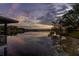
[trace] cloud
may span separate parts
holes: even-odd
[[[49,4],[43,3],[43,4],[37,3],[37,4],[28,4],[26,3],[26,4],[20,4],[20,3],[5,4],[8,6],[9,9],[6,10],[7,12],[5,13],[5,12],[3,12],[4,13],[4,15],[7,15],[7,17],[10,17],[10,18],[16,18],[17,16],[23,16],[28,18],[30,22],[34,22],[34,23],[43,23],[43,24],[50,24],[52,20],[53,21],[53,20],[56,20],[55,16],[56,17],[56,15],[62,15],[66,11],[72,8],[69,6],[69,4],[64,3],[62,4],[62,3],[49,3]],[[24,20],[22,19],[23,21],[22,22],[25,21],[25,22],[28,21],[26,19]],[[5,5],[4,6],[5,7]],[[2,5],[3,5],[3,4]],[[8,11],[7,10],[8,10]],[[1,13],[2,14],[2,13]],[[19,20],[20,21],[20,20]],[[26,20],[26,21],[25,21]]]
[[[56,16],[59,15],[63,15],[65,11],[70,10],[68,9],[72,9],[71,8],[69,4],[65,4],[59,3],[61,4],[55,3],[54,4],[32,4],[36,7],[32,7],[33,10],[29,10],[29,8],[24,8],[26,9],[21,10],[21,12],[19,12],[17,16],[21,17],[19,16],[27,17],[28,19],[27,21],[26,17],[25,20],[21,19],[19,19],[19,21],[22,20],[24,21],[22,21],[21,22],[25,21],[23,22],[26,22],[31,21],[28,23],[40,23],[47,24],[51,24],[51,21],[55,21],[56,20]],[[12,4],[11,10],[12,8],[11,12],[15,12],[17,8],[18,8],[20,4]],[[38,5],[38,7],[36,6]],[[21,5],[22,5],[22,4],[21,3]],[[35,9],[34,10],[34,8],[35,8]],[[28,10],[27,11],[27,9],[28,9]],[[18,11],[17,10],[17,12],[18,12]]]
[[[22,27],[28,29],[26,28],[31,29],[49,29],[53,26],[51,25],[47,25],[38,23],[41,21],[39,20],[31,20],[27,17],[23,16],[20,16],[16,17],[16,21],[17,20],[20,22],[16,24],[12,24],[18,26],[18,27]]]
[[[50,24],[51,22],[56,20],[57,19],[56,16],[58,15],[62,15],[67,11],[71,9],[71,6],[68,4],[64,4],[60,3],[62,4],[58,3],[60,4],[56,3],[58,4],[49,4],[47,14],[46,14],[42,16],[37,18],[37,19],[41,20],[41,23]]]
[[[11,4],[11,7],[8,11],[8,15],[12,15],[16,13],[16,11],[20,5],[19,3],[15,3]]]

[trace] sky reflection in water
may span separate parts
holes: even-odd
[[[50,32],[28,32],[23,34],[19,34],[16,36],[12,36],[10,37],[9,35],[8,40],[8,55],[24,55],[28,56],[28,55],[32,56],[36,56],[39,55],[37,56],[51,55],[55,55],[55,50],[53,49],[52,51],[52,42],[50,38],[51,37],[47,37],[49,33]]]

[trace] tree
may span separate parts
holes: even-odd
[[[64,18],[62,20],[64,25],[67,29],[68,32],[74,31],[73,30],[78,28],[79,24],[79,4],[74,4],[72,5],[73,9],[68,11],[67,13],[62,16]]]

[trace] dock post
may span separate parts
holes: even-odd
[[[5,23],[4,26],[4,33],[5,37],[4,40],[4,44],[8,45],[7,44],[7,23]],[[7,47],[4,47],[4,56],[7,56]]]

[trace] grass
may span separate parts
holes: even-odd
[[[73,38],[67,37],[67,39],[66,40],[62,40],[60,41],[61,43],[61,47],[64,51],[65,52],[69,54],[67,55],[74,56],[79,55],[79,51],[76,49],[79,49],[79,45],[78,42],[76,42]]]
[[[69,33],[69,36],[75,38],[79,39],[79,31],[75,31],[71,33]]]
[[[79,55],[79,51],[76,49],[79,49],[79,39],[78,41],[79,37],[79,31],[75,31],[67,34],[70,35],[66,37],[66,40],[61,40],[61,45],[64,51],[70,55],[71,56]],[[73,39],[76,38],[78,39]],[[71,39],[71,37],[72,37],[72,38]]]

